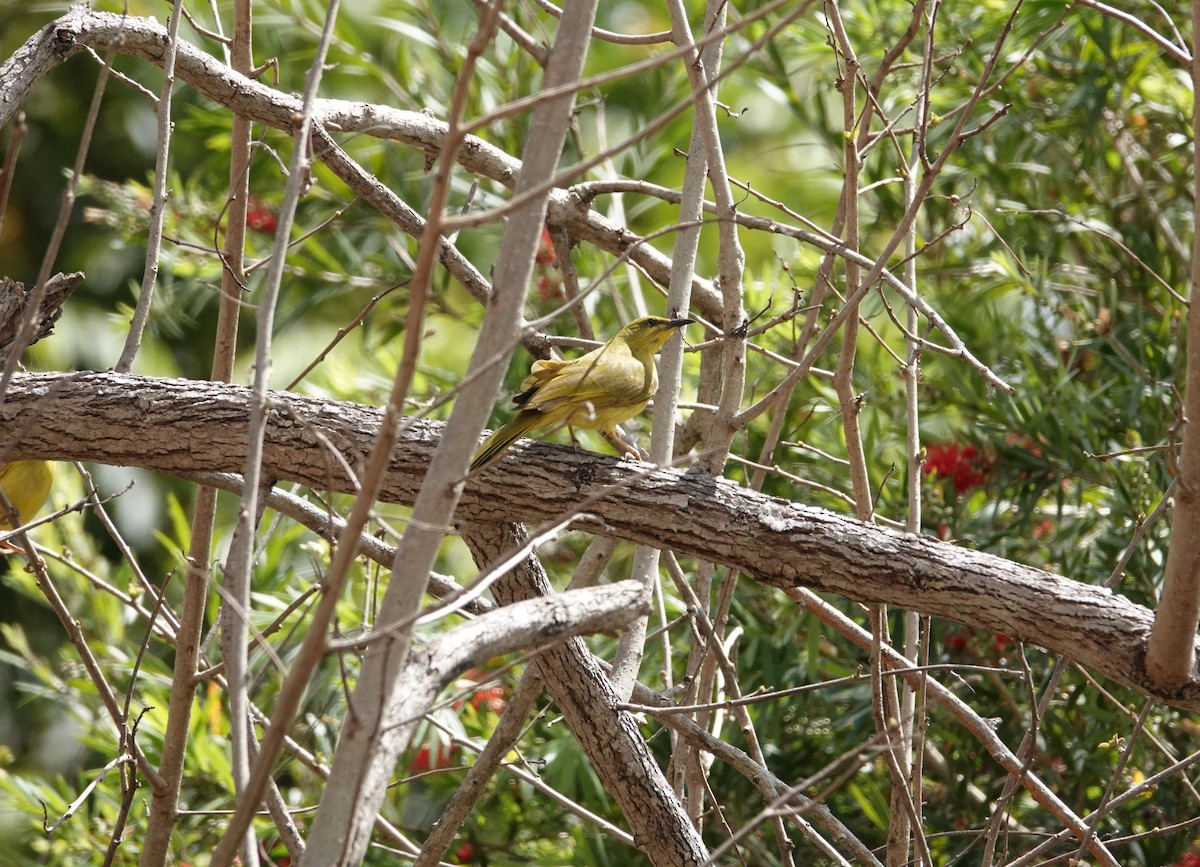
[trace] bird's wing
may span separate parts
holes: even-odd
[[[560,359],[541,359],[533,362],[530,373],[522,383],[520,387],[521,391],[513,397],[513,403],[519,406],[525,406],[536,393],[540,387],[552,380],[565,367],[572,363],[568,360]]]
[[[603,407],[631,403],[647,399],[653,386],[653,364],[648,368],[644,363],[625,353],[610,350],[603,358],[591,354],[557,366],[552,374],[543,378],[529,394],[523,405],[545,412],[569,403],[579,404],[590,403],[597,407]]]

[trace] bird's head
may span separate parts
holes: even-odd
[[[623,342],[635,356],[648,352],[652,354],[658,351],[670,336],[678,329],[695,321],[685,318],[673,319],[651,316],[647,316],[632,321],[623,327],[614,338],[612,342]]]

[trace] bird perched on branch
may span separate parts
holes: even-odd
[[[0,490],[14,514],[9,514],[10,510],[0,503],[0,532],[10,531],[32,519],[45,503],[49,495],[53,477],[53,465],[45,461],[14,461],[0,465]]]
[[[477,450],[471,465],[472,471],[485,467],[496,459],[519,438],[534,431],[558,429],[563,426],[601,431],[608,439],[625,444],[631,454],[639,454],[637,449],[620,439],[614,428],[642,412],[657,388],[658,380],[654,356],[673,333],[694,321],[689,319],[669,319],[651,316],[636,319],[625,326],[603,346],[573,360],[548,359],[535,361],[513,402],[522,409],[513,419],[490,435]]]

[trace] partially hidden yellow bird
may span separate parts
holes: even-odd
[[[603,346],[573,360],[550,359],[535,361],[513,402],[522,409],[512,420],[494,432],[481,444],[472,461],[471,470],[475,471],[490,464],[518,439],[534,431],[558,429],[563,426],[600,431],[609,438],[623,442],[615,432],[615,427],[641,413],[657,389],[658,379],[654,356],[673,333],[694,321],[686,318],[669,319],[649,316],[631,321]]]
[[[9,514],[9,510],[0,503],[0,532],[7,532],[31,520],[44,505],[49,495],[53,478],[53,465],[49,461],[11,461],[0,466],[0,490],[16,514]]]

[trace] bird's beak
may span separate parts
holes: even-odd
[[[693,323],[695,320],[683,318],[667,321],[667,327],[672,328],[680,328]]]

